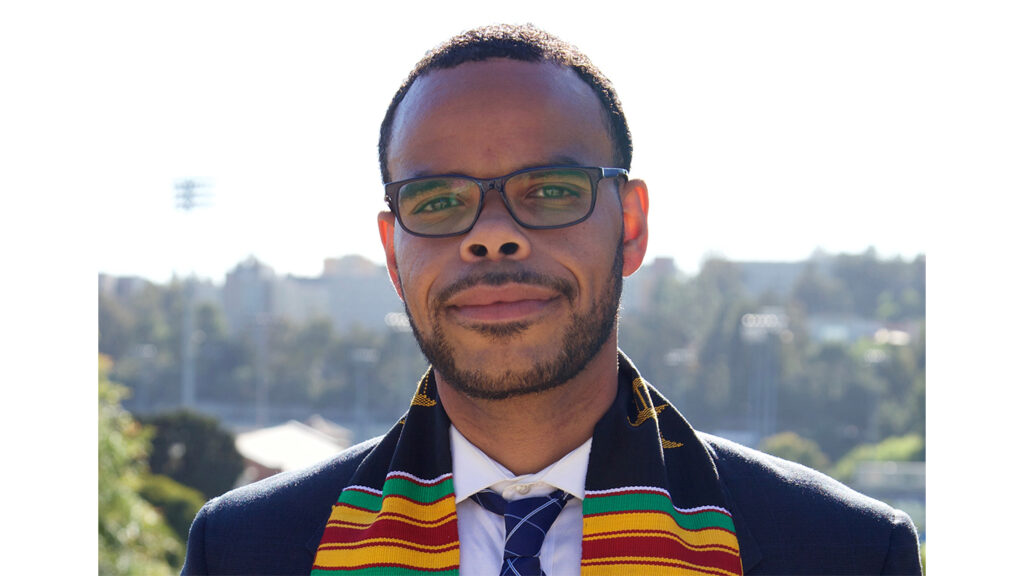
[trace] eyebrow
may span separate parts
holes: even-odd
[[[428,180],[414,182],[403,186],[401,190],[401,197],[407,199],[411,199],[430,192],[434,189],[444,187],[444,183],[440,181]]]
[[[573,157],[569,156],[557,156],[553,158],[551,165],[575,166],[579,167],[584,165],[580,161]]]
[[[558,155],[549,159],[549,161],[542,163],[533,163],[521,166],[512,172],[534,167],[551,166],[570,166],[581,167],[585,165],[576,158],[568,155]],[[437,173],[425,170],[418,170],[402,180],[441,176],[451,176],[455,175],[475,177],[468,174],[456,172]],[[489,178],[478,178],[484,180]]]
[[[525,174],[531,180],[538,180],[547,179],[553,176],[559,176],[567,173],[576,174],[586,174],[578,169],[578,167],[570,166],[566,166],[562,167],[556,167],[550,171],[546,171],[540,174],[534,172]]]

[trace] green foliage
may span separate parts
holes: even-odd
[[[233,488],[244,467],[242,458],[235,447],[233,435],[222,428],[217,420],[211,417],[184,410],[146,417],[142,421],[154,429],[153,447],[149,457],[149,465],[153,473],[165,475],[184,485],[196,489],[207,498],[213,498]]]
[[[776,426],[815,440],[828,459],[834,461],[858,444],[874,442],[889,436],[924,432],[924,257],[911,261],[879,259],[872,249],[858,255],[819,256],[806,263],[787,291],[775,286],[771,292],[753,293],[746,290],[741,265],[718,259],[708,259],[696,277],[686,278],[654,263],[629,280],[635,283],[633,299],[626,298],[620,325],[619,342],[652,382],[678,405],[694,426],[706,430],[756,430],[754,419],[759,409],[755,382],[771,381],[777,403]],[[896,327],[913,331],[910,344],[878,344],[871,338],[847,341],[829,341],[813,330],[811,322],[824,319],[837,322],[900,322]],[[763,312],[767,305],[783,312],[789,322],[785,329],[758,343],[745,342],[741,328],[743,314]]]
[[[827,471],[829,464],[829,459],[813,440],[803,438],[793,432],[783,432],[764,439],[759,445],[758,449],[770,454],[798,463],[823,472]]]
[[[113,297],[101,293],[99,301],[99,351],[114,361],[110,376],[132,390],[132,396],[124,401],[129,410],[133,404],[146,404],[173,401],[180,396],[180,304],[180,285],[162,286],[147,283],[142,287],[128,295]]]
[[[872,249],[861,254],[817,255],[800,268],[785,267],[786,280],[756,294],[745,276],[749,268],[720,258],[708,258],[697,275],[680,275],[669,260],[657,260],[626,281],[618,341],[650,381],[679,407],[694,426],[709,432],[754,431],[759,435],[785,429],[813,440],[833,463],[857,445],[874,443],[888,436],[925,435],[925,359],[924,352],[925,260],[881,259]],[[201,402],[218,402],[240,412],[256,409],[265,398],[275,418],[318,412],[338,422],[366,420],[376,424],[391,423],[407,408],[415,383],[427,365],[410,332],[356,327],[340,334],[325,318],[297,324],[277,318],[233,335],[226,331],[221,308],[207,303],[196,307],[195,328],[201,336],[196,351],[197,398]],[[133,293],[100,298],[100,347],[115,358],[114,377],[134,391],[126,407],[137,413],[149,413],[177,403],[181,396],[180,339],[183,284],[138,286]],[[869,333],[858,341],[828,341],[819,329],[823,318],[836,322],[889,323],[887,327],[911,332],[909,344],[875,342]],[[758,344],[745,340],[741,324],[744,314],[762,312],[767,305],[783,311],[789,325]],[[773,425],[759,429],[756,417],[764,405],[764,390],[778,403]],[[204,496],[217,495],[231,483],[203,489]],[[771,389],[757,389],[764,382],[771,382]]]
[[[800,360],[795,372],[783,375],[779,393],[779,422],[803,436],[815,439],[830,458],[837,458],[858,443],[876,435],[873,417],[878,400],[877,391],[886,386],[873,372],[872,368],[848,347],[839,343],[808,344],[800,353]]]
[[[853,476],[859,463],[870,461],[925,461],[925,441],[923,437],[917,434],[907,434],[907,435],[888,438],[877,444],[865,444],[857,446],[836,463],[831,475],[841,481],[848,482]]]
[[[925,317],[925,277],[924,273],[925,261],[923,255],[908,264],[899,259],[881,260],[873,248],[860,255],[839,254],[834,258],[831,275],[846,289],[852,303],[852,311],[860,316],[869,318],[873,317],[893,321]]]
[[[183,544],[175,536],[158,511],[139,495],[138,491],[146,471],[145,459],[149,444],[147,432],[120,406],[126,392],[123,387],[111,382],[107,377],[110,361],[100,355],[99,384],[98,508],[99,540],[98,573],[105,576],[143,576],[176,574],[175,566],[180,566],[184,555]]]
[[[135,340],[133,332],[133,324],[135,317],[133,313],[110,298],[100,294],[98,307],[99,319],[99,325],[102,329],[99,335],[99,352],[109,357],[119,358],[127,354]]]
[[[187,541],[189,529],[193,520],[205,501],[204,497],[199,491],[181,484],[164,475],[147,474],[143,476],[139,491],[140,495],[161,512],[167,523],[175,532],[182,542]]]
[[[821,271],[816,263],[812,262],[805,267],[793,289],[794,298],[808,314],[846,314],[851,312],[854,308],[853,298],[850,294],[848,288],[839,280]]]

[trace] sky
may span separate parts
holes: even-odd
[[[1019,292],[1020,196],[1024,188],[1024,11],[1019,2],[914,0],[703,2],[459,2],[15,1],[0,3],[0,328],[8,395],[0,435],[32,441],[7,443],[7,459],[34,473],[12,476],[12,494],[66,494],[68,470],[92,470],[95,464],[94,392],[96,349],[96,272],[142,276],[157,281],[192,273],[215,280],[251,254],[283,274],[317,275],[324,258],[356,253],[381,262],[374,216],[383,206],[375,149],[379,120],[406,73],[428,48],[469,27],[501,21],[532,22],[579,45],[615,83],[635,137],[633,176],[645,179],[651,191],[649,258],[669,256],[691,273],[709,253],[739,260],[798,260],[820,250],[858,253],[873,245],[882,256],[928,254],[928,368],[929,566],[934,574],[975,573],[980,559],[961,527],[977,518],[977,489],[966,508],[962,488],[979,486],[998,499],[998,513],[986,515],[985,549],[1013,549],[1016,500],[999,497],[1019,489],[1003,444],[1018,435],[1019,328],[1024,322]],[[58,514],[86,535],[93,529],[95,478],[87,474],[74,481],[75,496],[40,514],[38,504],[54,498],[23,498],[14,504],[25,533],[43,533]],[[175,209],[175,182],[186,177],[205,182],[209,203],[187,215]],[[84,558],[96,554],[85,538]],[[82,508],[69,516],[68,501]]]
[[[670,255],[683,270],[694,272],[709,254],[740,260],[800,260],[815,251],[860,253],[872,245],[884,257],[928,253],[930,238],[924,224],[940,175],[935,169],[950,153],[947,134],[971,129],[946,115],[970,90],[954,72],[980,73],[962,60],[964,47],[1004,41],[975,32],[949,34],[964,18],[956,7],[926,11],[924,2],[685,3],[667,10],[665,2],[534,2],[370,3],[357,9],[349,2],[184,2],[62,3],[60,11],[35,10],[25,18],[45,28],[45,35],[24,34],[19,49],[32,58],[11,62],[32,86],[21,97],[30,114],[12,118],[43,159],[66,154],[56,175],[50,165],[26,166],[30,188],[51,184],[73,200],[50,207],[94,214],[96,227],[90,231],[91,256],[99,273],[143,276],[160,282],[189,272],[215,280],[251,254],[283,274],[317,275],[325,258],[357,253],[382,263],[375,218],[384,203],[375,150],[379,123],[394,91],[424,52],[449,36],[476,25],[502,21],[532,22],[578,45],[615,82],[635,138],[633,176],[647,180],[651,196],[649,259]],[[175,183],[188,177],[203,183],[207,204],[187,213],[175,209]],[[5,24],[18,34],[24,21]]]

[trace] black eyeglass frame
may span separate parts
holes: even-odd
[[[572,165],[550,165],[525,168],[497,178],[481,179],[461,174],[448,174],[432,175],[385,183],[385,201],[401,227],[408,233],[415,236],[430,238],[442,238],[462,235],[471,230],[477,222],[484,206],[484,196],[492,189],[497,191],[509,213],[517,224],[525,228],[534,230],[563,228],[575,225],[589,218],[595,208],[600,180],[621,177],[628,181],[628,170],[621,168],[576,166]],[[553,169],[571,169],[583,171],[589,177],[592,190],[590,205],[586,213],[579,218],[565,224],[547,225],[533,225],[522,222],[512,208],[504,189],[506,182],[517,175],[535,171]],[[417,232],[408,228],[403,221],[400,212],[396,209],[398,193],[404,185],[438,178],[457,178],[473,181],[480,191],[480,199],[473,219],[465,228],[455,232],[440,234],[430,234]]]

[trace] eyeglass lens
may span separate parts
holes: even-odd
[[[527,226],[545,227],[569,224],[586,216],[591,207],[594,191],[592,180],[586,171],[572,168],[546,168],[519,173],[505,181],[504,190],[510,211],[519,222]],[[439,177],[413,181],[401,187],[397,194],[399,216],[406,227],[417,234],[440,235],[464,231],[472,225],[477,215],[483,195],[480,185],[472,179],[456,177]]]

